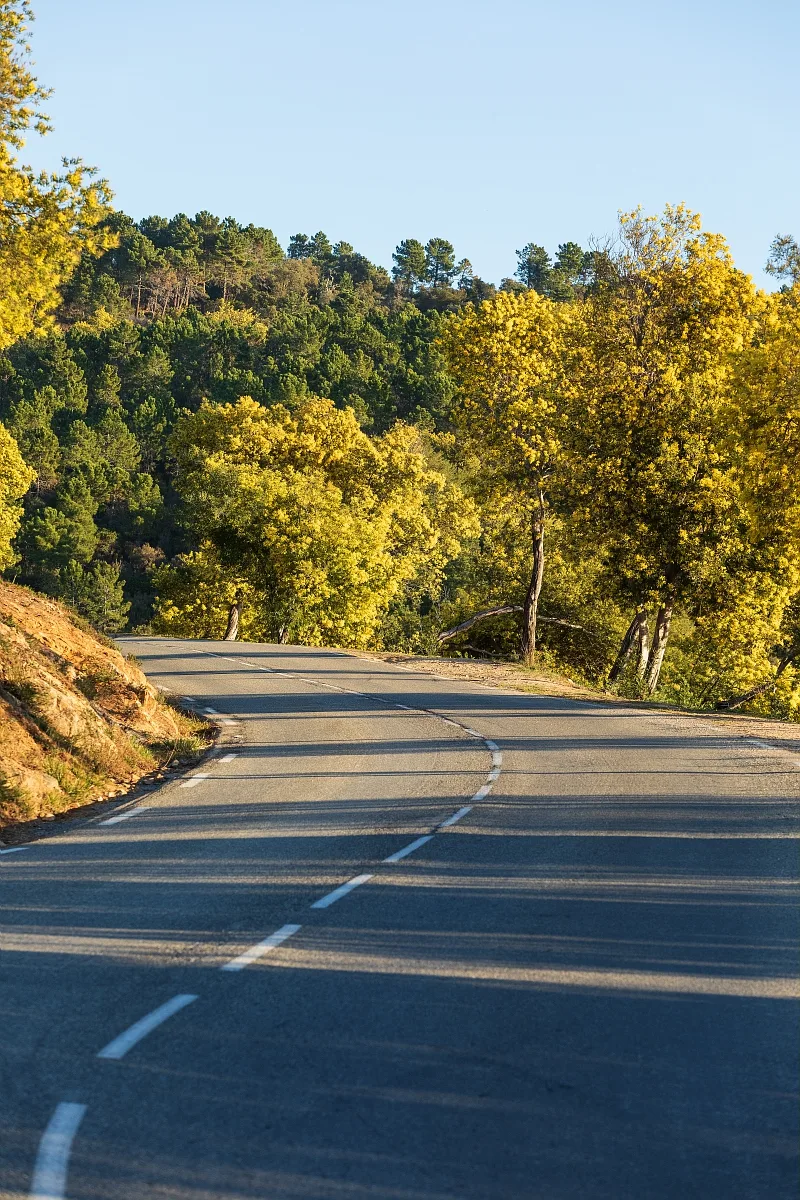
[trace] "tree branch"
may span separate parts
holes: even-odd
[[[775,674],[774,678],[752,688],[744,694],[717,702],[715,708],[719,711],[733,711],[776,686],[778,680],[786,668],[796,659],[800,656],[800,646],[783,655]]]
[[[500,605],[477,613],[455,626],[440,633],[437,637],[437,642],[441,644],[451,639],[460,633],[465,632],[481,621],[489,617],[524,611],[522,605]],[[589,632],[582,626],[562,619],[538,616],[538,620],[543,623],[551,623],[566,628]]]
[[[522,605],[500,605],[489,609],[481,611],[455,626],[438,634],[437,640],[439,644],[449,640],[458,634],[467,631],[480,621],[492,616],[524,611]]]

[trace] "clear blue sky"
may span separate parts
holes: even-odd
[[[26,159],[53,167],[61,154],[78,155],[98,166],[114,187],[117,205],[135,217],[204,209],[271,227],[285,246],[291,233],[323,230],[387,266],[401,237],[446,236],[481,276],[497,281],[514,270],[514,250],[532,239],[554,250],[561,240],[586,241],[613,231],[617,210],[683,201],[702,213],[706,227],[727,235],[738,264],[759,279],[771,239],[778,231],[800,235],[799,74],[796,58],[800,21],[799,0],[643,0],[236,0],[33,0],[36,17],[32,39],[39,78],[56,90],[49,107],[57,129],[40,145],[29,142]]]

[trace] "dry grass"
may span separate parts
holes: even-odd
[[[148,682],[137,665],[120,654],[113,645],[77,621],[61,604],[0,580],[0,826],[45,817],[125,791],[145,775],[175,757],[198,752],[211,741],[207,724],[172,708]]]

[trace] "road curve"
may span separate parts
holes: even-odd
[[[152,681],[219,719],[226,744],[203,766],[138,803],[63,825],[52,837],[0,858],[0,1126],[0,1197],[85,1200],[510,1199],[794,1198],[797,1186],[797,802],[800,762],[779,750],[735,738],[708,719],[504,692],[322,649],[125,638]]]

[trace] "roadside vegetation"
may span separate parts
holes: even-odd
[[[172,708],[145,678],[137,666],[57,602],[31,593],[26,589],[0,581],[0,826],[51,816],[93,801],[124,793],[144,775],[202,751],[210,742],[208,727],[198,719]]]
[[[768,295],[736,268],[723,237],[703,230],[698,216],[680,204],[654,216],[628,212],[607,242],[586,248],[566,240],[552,254],[533,240],[509,256],[509,277],[491,285],[442,237],[401,240],[389,271],[324,233],[296,234],[284,249],[270,230],[205,213],[134,220],[112,208],[109,187],[79,163],[36,178],[17,159],[25,130],[48,124],[24,47],[27,2],[8,0],[0,6],[0,187],[3,191],[0,328],[0,561],[7,578],[65,603],[105,634],[138,629],[200,637],[230,636],[522,663],[616,691],[700,708],[724,706],[793,719],[800,713],[800,500],[800,249],[789,234],[775,238],[768,265],[780,290]]]

